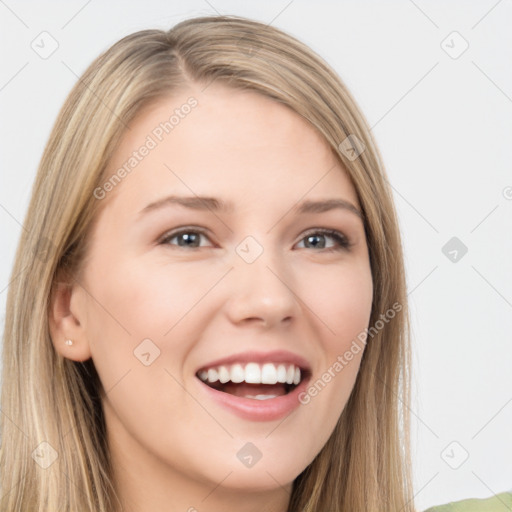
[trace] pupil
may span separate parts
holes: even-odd
[[[314,239],[318,240],[320,237],[317,235],[310,235],[309,237],[308,235],[308,240]],[[317,244],[313,244],[314,247],[318,246],[322,246],[320,247],[323,248],[325,247],[325,243],[322,244],[321,242]]]
[[[193,242],[194,237],[198,237],[197,236],[196,234],[183,234],[178,238],[181,240],[190,241],[192,240]],[[189,246],[193,245],[194,246],[198,246],[195,244],[191,244],[183,243],[183,245],[180,241],[179,245],[182,246]]]

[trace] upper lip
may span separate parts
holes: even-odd
[[[280,350],[267,352],[249,351],[241,353],[233,354],[229,356],[206,363],[197,369],[196,373],[204,369],[212,368],[224,365],[229,365],[237,363],[246,363],[253,362],[261,364],[268,363],[285,363],[297,365],[301,369],[309,372],[311,371],[311,367],[308,361],[303,357],[290,351]]]

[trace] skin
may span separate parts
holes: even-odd
[[[89,250],[80,277],[68,289],[61,287],[54,298],[50,326],[55,349],[65,357],[79,362],[92,357],[106,393],[103,402],[116,481],[125,512],[159,511],[240,512],[286,512],[293,480],[308,466],[328,440],[353,388],[363,350],[313,399],[282,420],[255,422],[240,418],[207,398],[194,372],[214,359],[249,350],[290,350],[305,357],[311,364],[313,383],[345,352],[359,333],[369,325],[372,297],[372,279],[363,221],[355,213],[342,209],[299,215],[292,209],[305,199],[341,198],[360,208],[354,188],[324,139],[297,113],[254,92],[236,91],[214,83],[202,93],[198,85],[160,101],[139,115],[117,149],[106,176],[111,176],[143,142],[156,126],[193,95],[199,103],[104,200],[93,230]],[[177,204],[138,214],[149,204],[171,194],[212,196],[233,202],[233,212],[192,211]],[[264,252],[250,265],[234,250],[248,235],[255,238]],[[182,248],[183,235],[159,244],[163,235],[175,229],[188,226],[209,230]],[[160,355],[147,367],[133,353],[147,337],[160,349]],[[317,228],[338,229],[353,244],[347,250],[329,235],[318,235],[317,245],[306,237]],[[235,455],[249,441],[263,454],[261,460],[249,469]],[[75,342],[70,347],[63,342],[70,337]]]

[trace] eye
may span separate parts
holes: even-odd
[[[325,252],[330,252],[344,250],[348,250],[352,245],[345,235],[336,230],[324,229],[317,229],[310,232],[301,240],[301,242],[305,240],[307,244],[312,244],[313,247],[318,247],[325,250]],[[325,243],[322,239],[330,238],[335,241],[334,246],[326,247]]]
[[[207,237],[206,233],[202,230],[189,228],[185,228],[178,231],[176,231],[166,234],[159,242],[160,244],[177,245],[169,242],[174,239],[178,239],[178,247],[191,248],[198,248],[199,246],[201,236]]]
[[[306,241],[307,246],[304,248],[317,248],[322,249],[326,252],[330,252],[344,250],[348,250],[352,245],[343,233],[336,230],[324,229],[316,229],[308,233],[300,241]],[[163,245],[167,244],[184,248],[200,248],[200,241],[202,236],[209,239],[205,231],[197,228],[184,228],[168,233],[160,239],[159,244]],[[326,246],[325,239],[330,238],[335,241],[334,245]],[[179,243],[171,243],[175,238]]]

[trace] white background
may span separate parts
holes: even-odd
[[[194,15],[237,14],[269,23],[298,37],[326,59],[342,77],[366,115],[380,148],[393,187],[405,245],[408,285],[413,322],[414,364],[413,422],[412,435],[416,503],[419,510],[435,504],[471,497],[484,497],[512,488],[512,173],[512,30],[512,2],[491,0],[449,2],[424,0],[309,2],[299,0],[230,2],[223,0],[180,2],[150,0],[125,2],[76,1],[46,2],[4,0],[0,2],[1,67],[0,72],[0,303],[2,328],[13,259],[37,166],[59,108],[79,75],[97,55],[126,34],[146,28],[167,28]],[[60,45],[51,56],[43,60],[30,46],[46,30]],[[455,263],[443,254],[442,247],[455,235],[469,248],[467,253]],[[465,52],[452,59],[464,48],[463,37],[469,45]]]

